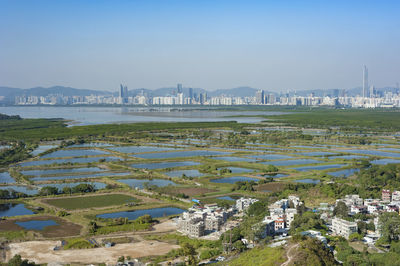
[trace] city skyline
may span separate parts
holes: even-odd
[[[174,1],[121,1],[117,3],[78,1],[42,1],[2,1],[1,6],[3,13],[0,17],[0,32],[2,39],[0,74],[2,85],[12,87],[48,87],[57,84],[73,87],[112,91],[121,82],[132,88],[145,88],[154,89],[178,83],[188,84],[192,87],[212,90],[246,86],[274,91],[331,88],[349,89],[360,86],[360,66],[367,65],[370,71],[370,79],[376,87],[393,86],[399,81],[400,61],[397,45],[400,39],[398,14],[400,3],[393,1],[337,1],[330,3],[315,1],[282,1],[275,3],[260,1],[206,1],[196,2]],[[373,16],[365,16],[369,12]]]

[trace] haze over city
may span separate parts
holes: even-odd
[[[132,88],[156,89],[182,83],[192,87],[210,90],[247,86],[273,91],[316,89],[347,89],[362,86],[362,66],[367,65],[370,71],[369,82],[377,87],[394,86],[399,81],[400,59],[398,45],[400,38],[399,1],[335,1],[331,3],[324,1],[279,1],[275,3],[263,1],[45,1],[0,1],[0,34],[0,86],[27,88],[38,86],[48,87],[58,85],[89,89],[115,91],[121,82]]]

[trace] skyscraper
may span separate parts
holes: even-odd
[[[193,97],[193,88],[189,88],[189,98],[192,99]]]
[[[177,91],[178,93],[182,93],[182,84],[177,84]]]
[[[363,71],[363,98],[369,97],[369,93],[368,88],[369,90],[368,83],[368,70],[366,66],[364,64]]]
[[[373,98],[371,97],[375,97],[375,89],[374,85],[372,85],[370,86],[369,97]]]
[[[256,92],[256,103],[259,104],[263,104],[265,103],[264,96],[264,91],[262,90],[260,90]]]
[[[120,84],[120,89],[119,93],[120,101],[121,104],[125,104],[128,103],[128,91],[127,86],[122,86],[124,85]]]

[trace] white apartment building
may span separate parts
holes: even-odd
[[[356,222],[352,222],[336,217],[335,216],[332,220],[332,230],[334,234],[342,236],[347,239],[348,239],[350,235],[358,231],[357,223]]]

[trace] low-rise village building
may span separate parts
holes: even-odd
[[[279,200],[268,206],[269,211],[270,215],[265,217],[263,223],[274,227],[274,230],[268,230],[274,234],[287,232],[297,213],[297,207],[303,204],[303,202],[301,202],[299,197],[293,195],[289,195],[287,199],[283,199]],[[288,208],[293,207],[295,208]]]
[[[178,231],[189,236],[194,237],[200,237],[210,232],[220,231],[222,227],[229,217],[233,215],[236,210],[240,212],[248,208],[252,203],[259,201],[255,199],[242,198],[236,201],[235,207],[227,210],[220,207],[216,204],[211,204],[202,206],[200,205],[196,205],[188,209],[188,211],[183,213],[177,220]]]
[[[248,198],[243,198],[243,197],[237,200],[236,201],[236,206],[235,204],[237,211],[239,211],[240,212],[245,210],[252,204],[258,201],[258,199]]]
[[[382,192],[382,201],[386,202],[390,202],[391,200],[391,194],[390,190],[383,189]]]

